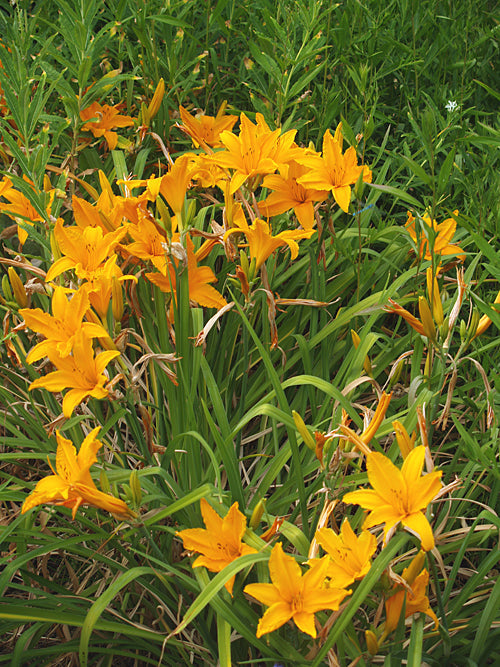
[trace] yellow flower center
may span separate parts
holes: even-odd
[[[302,595],[303,594],[299,593],[292,598],[291,603],[291,607],[294,613],[303,611],[303,600]]]

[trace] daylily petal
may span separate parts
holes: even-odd
[[[253,597],[267,606],[271,606],[284,601],[275,585],[267,583],[256,583],[254,584],[249,584],[244,588],[244,592]]]
[[[256,634],[257,638],[261,637],[263,635],[274,631],[283,625],[292,618],[293,612],[291,606],[285,602],[278,602],[270,607],[264,614],[259,621]]]
[[[300,611],[293,614],[293,619],[298,628],[303,632],[309,635],[313,638],[316,638],[317,634],[315,624],[315,618],[313,613],[309,613],[304,611]]]
[[[283,552],[282,544],[278,542],[273,549],[269,561],[269,569],[272,581],[278,590],[283,599],[290,602],[299,591],[302,574],[300,567],[293,557],[289,556]]]
[[[416,512],[402,519],[402,524],[417,534],[420,538],[423,550],[428,551],[434,548],[435,544],[432,529],[425,515],[421,512]]]

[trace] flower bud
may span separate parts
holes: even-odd
[[[8,267],[8,274],[14,298],[16,302],[20,308],[26,308],[28,304],[28,299],[26,291],[23,283],[13,267]]]
[[[102,469],[99,476],[101,489],[104,493],[109,494],[111,493],[111,488],[108,477],[106,471]]]
[[[441,299],[437,280],[435,276],[432,272],[432,268],[430,266],[427,270],[427,287],[428,295],[432,308],[432,315],[435,323],[439,326],[443,325],[444,317]]]
[[[121,283],[117,277],[113,275],[112,280],[112,311],[115,323],[120,325],[123,315],[124,311],[124,307],[122,289]]]
[[[249,523],[249,527],[255,530],[259,525],[263,515],[265,508],[265,500],[259,500],[252,513]]]
[[[370,630],[365,630],[365,638],[367,646],[368,652],[373,656],[377,654],[379,649],[378,641],[376,636],[374,632]]]
[[[147,110],[148,116],[148,126],[150,120],[157,114],[162,103],[165,91],[165,86],[163,78],[161,78],[155,90],[155,92]]]
[[[302,418],[296,411],[292,411],[292,413],[296,429],[302,437],[306,446],[310,449],[315,452],[316,450],[316,444],[315,440],[310,433],[305,424]]]
[[[142,497],[142,492],[139,478],[137,470],[132,470],[129,479],[129,484],[131,493],[132,503],[133,507],[137,508],[141,505]]]
[[[411,587],[415,580],[422,570],[424,565],[425,559],[425,551],[420,550],[417,554],[412,560],[409,566],[404,571],[404,578]]]
[[[13,301],[13,296],[7,274],[2,275],[2,289],[4,296],[7,301]]]
[[[436,331],[430,308],[428,303],[424,296],[419,297],[418,304],[421,322],[422,324],[425,336],[431,341],[434,342],[436,341]]]

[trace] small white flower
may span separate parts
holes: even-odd
[[[459,106],[457,102],[453,100],[449,100],[445,106],[445,109],[450,112],[454,112],[454,111],[458,110]]]

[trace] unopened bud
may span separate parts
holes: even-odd
[[[50,235],[50,242],[51,250],[54,262],[61,258],[62,256],[57,241],[53,232]]]
[[[123,295],[121,283],[117,277],[113,275],[112,282],[112,311],[115,323],[117,324],[121,323],[124,311]]]
[[[7,301],[13,301],[14,298],[11,289],[9,281],[7,274],[4,274],[2,278],[2,289],[4,296]]]
[[[129,479],[129,483],[131,494],[133,507],[140,507],[142,499],[142,492],[139,478],[137,470],[132,470]]]
[[[441,299],[437,280],[430,266],[427,270],[427,289],[430,302],[432,306],[432,315],[435,323],[439,326],[443,325],[444,317]]]
[[[316,450],[316,444],[315,440],[307,428],[302,418],[296,411],[292,411],[292,413],[296,429],[302,437],[304,442],[308,448],[315,452]]]
[[[109,494],[111,493],[111,488],[108,477],[106,471],[102,469],[99,476],[101,489],[104,493]]]
[[[26,291],[23,283],[13,267],[8,267],[8,274],[13,294],[16,302],[20,308],[26,308],[28,304],[28,299]]]
[[[486,327],[480,331],[479,326],[482,318],[476,310],[472,314],[469,327],[467,329],[467,339],[470,340],[478,335],[484,331]],[[488,325],[491,321],[487,316],[483,316],[488,321]]]
[[[370,630],[365,630],[365,638],[367,646],[368,652],[373,656],[377,654],[379,649],[378,641],[376,636],[374,632]]]
[[[263,514],[265,510],[265,500],[259,500],[252,513],[249,523],[250,528],[254,530],[258,527],[262,518]]]
[[[416,556],[412,560],[409,566],[404,571],[403,576],[406,582],[411,586],[414,582],[417,577],[421,572],[423,568],[425,560],[425,551],[420,550]]]
[[[465,321],[461,319],[460,324],[460,334],[461,342],[465,342],[465,341],[467,337],[467,325]]]
[[[147,110],[148,114],[148,120],[150,121],[158,112],[160,107],[163,100],[165,90],[165,86],[163,78],[161,78],[156,88],[155,92]]]
[[[140,117],[141,125],[146,128],[149,128],[150,124],[150,115],[148,109],[148,108],[144,102],[141,103],[141,108]]]
[[[420,296],[418,303],[420,317],[424,331],[425,336],[434,343],[436,340],[436,331],[430,308],[428,303],[425,297]]]
[[[172,222],[170,213],[168,208],[161,197],[159,195],[156,199],[156,205],[157,211],[160,217],[160,221],[159,222],[162,228],[166,231],[168,238],[172,238]]]
[[[359,176],[354,186],[354,194],[355,196],[358,201],[362,200],[365,187],[365,184],[363,179],[364,177],[364,169],[361,169]]]

